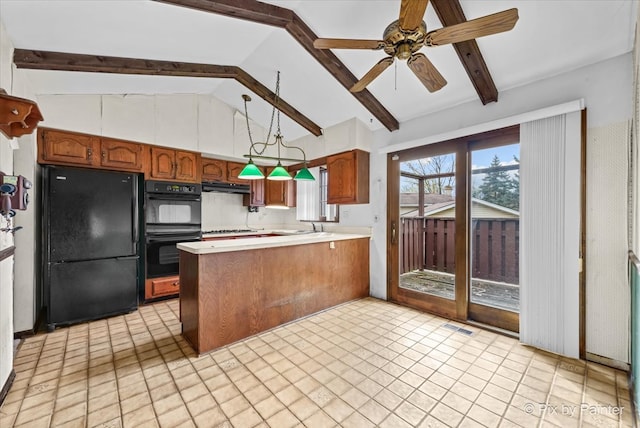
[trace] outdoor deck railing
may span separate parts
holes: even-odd
[[[519,275],[519,219],[475,219],[472,223],[472,277],[475,278],[517,284]],[[401,219],[401,273],[422,269],[453,273],[455,268],[455,220],[448,218],[405,217]]]

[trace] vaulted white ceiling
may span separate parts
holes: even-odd
[[[285,30],[228,17],[147,0],[0,0],[0,17],[15,48],[22,49],[238,66],[274,91],[277,70],[281,72],[281,97],[324,129],[357,116],[374,131],[384,126],[294,40]],[[630,52],[633,47],[638,0],[549,1],[545,0],[460,0],[467,20],[515,7],[519,10],[519,20],[512,31],[478,39],[478,44],[499,92]],[[242,94],[249,90],[234,80],[222,79],[126,75],[37,70],[27,70],[28,76],[38,94],[210,94],[242,111]],[[452,46],[442,46],[422,49],[449,83],[441,90],[430,94],[402,61],[397,61],[369,86],[369,90],[400,123],[468,101],[481,103]],[[273,1],[266,2],[293,10],[319,37],[380,39],[385,27],[397,18],[400,0],[355,1],[337,0]],[[338,57],[356,77],[361,78],[371,66],[386,55],[380,51],[333,50]],[[272,107],[256,96],[250,106],[250,117],[267,127]],[[286,139],[293,139],[309,133],[303,128],[283,115],[282,126]],[[442,27],[430,4],[424,17],[429,30]]]

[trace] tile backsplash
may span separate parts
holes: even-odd
[[[269,209],[260,207],[257,213],[249,213],[247,207],[243,205],[243,195],[213,192],[202,192],[202,230],[208,230],[232,228],[260,228],[266,226],[290,224],[296,224],[296,211],[294,207],[287,210]]]

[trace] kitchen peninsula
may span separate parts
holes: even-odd
[[[369,236],[365,235],[321,232],[252,238],[181,243],[177,246],[180,251],[180,315],[184,337],[200,355],[236,341],[347,301],[369,295]]]

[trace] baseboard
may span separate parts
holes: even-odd
[[[35,331],[33,328],[32,330],[28,330],[17,332],[14,333],[14,340],[22,339],[33,336],[35,335]]]
[[[631,366],[627,363],[601,356],[587,352],[586,355],[586,360],[607,366],[613,368],[625,371],[629,371]]]
[[[33,329],[16,332],[14,334],[14,339],[22,339],[33,336],[42,328],[46,313],[44,306],[38,313]]]
[[[9,375],[7,380],[0,391],[0,406],[2,405],[11,387],[16,376],[15,370],[13,368]]]

